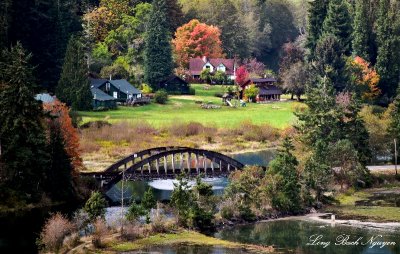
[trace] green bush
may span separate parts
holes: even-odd
[[[136,220],[141,216],[147,215],[145,209],[141,206],[143,205],[137,204],[133,201],[130,206],[129,205],[128,211],[126,215],[127,220],[132,221]]]
[[[190,86],[188,94],[191,95],[195,95],[196,93],[195,89],[191,87]]]
[[[157,91],[154,96],[154,99],[156,103],[161,104],[166,104],[166,103],[168,100],[168,94],[165,90],[161,89],[162,90]]]
[[[84,207],[84,211],[88,213],[89,218],[93,221],[99,217],[104,218],[106,210],[107,205],[107,201],[104,198],[100,192],[95,191],[87,201]]]
[[[233,210],[229,207],[225,207],[227,206],[223,207],[222,206],[221,213],[221,217],[225,219],[230,220],[232,219],[234,215]]]

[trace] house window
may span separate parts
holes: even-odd
[[[118,92],[113,92],[113,96],[114,98],[118,98]]]

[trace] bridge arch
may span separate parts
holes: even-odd
[[[212,177],[228,176],[233,171],[243,169],[244,165],[240,162],[230,157],[220,153],[208,150],[185,147],[157,147],[138,152],[130,155],[118,161],[101,172],[93,174],[101,183],[102,187],[107,189],[122,180],[123,178],[132,180],[137,179],[173,179],[183,171],[190,176],[196,176],[202,174]]]

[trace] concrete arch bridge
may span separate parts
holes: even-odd
[[[116,162],[101,172],[91,173],[82,173],[81,175],[94,177],[99,181],[102,188],[107,190],[123,179],[128,180],[172,179],[175,179],[181,172],[185,172],[189,176],[193,177],[202,174],[209,177],[218,177],[227,176],[233,171],[243,169],[244,165],[238,161],[230,157],[217,152],[207,150],[185,147],[157,147],[138,152],[130,155]]]

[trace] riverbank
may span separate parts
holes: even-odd
[[[141,251],[151,247],[168,246],[172,247],[185,245],[192,246],[208,246],[234,250],[239,250],[243,253],[274,253],[275,251],[272,246],[264,246],[249,244],[245,244],[223,240],[208,236],[194,231],[183,230],[176,233],[160,233],[145,238],[128,241],[122,239],[120,234],[114,234],[105,238],[104,247],[102,248],[95,248],[89,238],[83,239],[83,243],[66,253],[117,253],[135,251]]]

